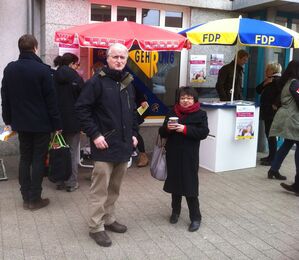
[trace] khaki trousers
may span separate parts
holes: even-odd
[[[115,202],[119,196],[120,188],[122,181],[123,177],[127,170],[127,162],[123,163],[115,163],[95,161],[94,168],[92,173],[90,190],[89,197],[89,207],[90,217],[89,224],[90,232],[95,233],[95,232],[104,231],[104,225],[110,225],[116,220],[115,215]]]

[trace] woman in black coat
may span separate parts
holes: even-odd
[[[273,136],[269,137],[269,133],[273,119],[275,115],[280,104],[280,97],[281,89],[278,84],[281,74],[282,69],[280,63],[271,63],[266,66],[265,76],[266,76],[265,80],[256,87],[257,93],[261,95],[260,100],[260,117],[264,122],[265,128],[265,132],[268,142],[269,150],[269,154],[267,157],[261,158],[261,165],[267,166],[271,165],[271,161],[274,159],[277,148],[277,144],[276,137]]]
[[[54,74],[54,79],[57,95],[58,101],[58,105],[60,112],[62,120],[63,128],[62,127],[63,132],[62,133],[64,137],[66,142],[70,147],[71,156],[72,162],[72,174],[68,180],[64,183],[60,183],[57,185],[57,189],[66,189],[66,191],[70,192],[75,190],[79,187],[77,175],[78,175],[78,170],[80,142],[80,124],[76,116],[75,107],[75,103],[81,91],[84,82],[76,70],[79,66],[79,60],[77,56],[71,53],[66,53],[61,56],[57,56],[54,61],[54,65],[59,67]]]
[[[187,201],[191,223],[189,227],[189,231],[195,231],[199,228],[201,220],[201,215],[199,207],[198,192],[198,187],[199,151],[200,141],[206,138],[209,132],[206,112],[200,110],[197,93],[192,87],[184,87],[179,89],[177,102],[174,107],[166,117],[163,126],[158,130],[162,138],[167,138],[166,147],[166,151],[167,171],[168,175],[164,185],[164,191],[172,194],[172,214],[170,218],[170,223],[177,223],[180,213],[182,196],[185,196]],[[169,121],[169,117],[178,117],[178,123],[173,123]]]

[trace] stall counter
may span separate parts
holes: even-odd
[[[236,112],[236,105],[254,105],[252,102],[242,102],[229,103],[211,103],[205,102],[201,104],[201,109],[207,112],[207,113],[210,132],[208,137],[200,143],[200,166],[213,172],[222,172],[256,167],[257,145],[258,139],[259,107],[255,106],[253,121],[253,127],[255,130],[253,139],[235,140]]]

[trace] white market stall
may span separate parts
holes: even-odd
[[[236,115],[236,104],[253,106],[248,102],[236,102],[233,104],[229,103],[225,104],[217,103],[207,103],[203,102],[201,108],[207,112],[209,128],[210,130],[209,136],[201,142],[200,149],[200,166],[213,172],[221,172],[255,167],[256,165],[258,135],[259,113],[259,107],[254,107],[254,113],[252,116],[252,126],[254,131],[251,137],[248,137],[236,134],[236,121],[238,118]]]

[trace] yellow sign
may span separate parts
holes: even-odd
[[[159,59],[159,55],[158,52],[155,51],[151,52],[147,52],[140,50],[133,50],[129,52],[129,56],[144,73],[148,78],[152,78],[158,71],[157,64]]]

